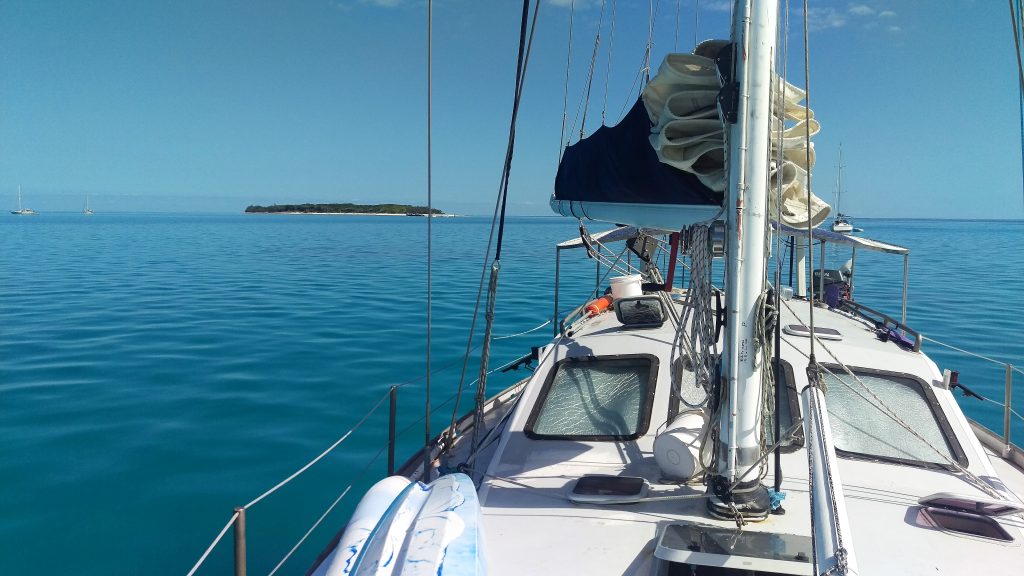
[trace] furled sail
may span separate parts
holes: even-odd
[[[656,74],[644,89],[643,98],[650,122],[654,125],[649,141],[661,162],[695,175],[705,186],[717,192],[724,192],[726,185],[724,126],[719,118],[718,101],[720,86],[720,75],[716,61],[704,54],[716,54],[729,43],[723,41],[708,41],[697,47],[694,54],[668,54]],[[782,222],[788,225],[803,228],[807,226],[809,216],[812,227],[821,224],[829,214],[830,207],[817,196],[807,194],[808,170],[813,168],[815,156],[812,142],[808,154],[807,135],[813,136],[820,131],[820,124],[813,118],[813,112],[800,105],[807,93],[776,77],[773,89],[773,116],[771,120],[772,162],[771,166],[770,215],[774,215],[781,180]],[[778,163],[778,145],[781,140],[782,162]]]
[[[659,206],[721,207],[727,179],[723,122],[720,117],[719,100],[722,84],[716,60],[707,56],[716,55],[729,42],[712,40],[699,45],[694,54],[669,54],[642,93],[642,97],[615,127],[604,126],[565,150],[557,172],[552,206],[558,213],[587,216],[641,226],[666,226],[665,211],[655,212]],[[780,179],[782,220],[785,225],[806,228],[809,212],[812,226],[818,226],[829,215],[830,206],[811,194],[808,212],[807,172],[814,164],[813,142],[808,155],[805,134],[809,129],[812,136],[821,129],[813,114],[801,105],[805,92],[776,78],[772,123],[772,159],[779,157],[775,146],[782,141],[782,163],[773,160],[769,213],[774,216]],[[672,224],[685,225],[714,215],[704,210],[671,220]],[[602,206],[604,218],[595,216],[597,205]],[[616,204],[622,209],[607,209]]]
[[[603,126],[588,137],[567,148],[558,169],[555,182],[555,199],[568,201],[648,204],[677,204],[722,205],[722,191],[716,192],[703,185],[697,176],[661,162],[648,141],[651,134],[651,124],[642,101],[638,100],[622,120],[613,127]]]

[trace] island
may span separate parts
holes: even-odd
[[[428,212],[428,207],[399,204],[379,204],[369,205],[349,203],[337,203],[315,204],[307,203],[305,204],[292,204],[264,206],[251,205],[244,209],[246,213],[285,214],[335,214],[358,215],[396,216],[426,216]],[[429,212],[436,216],[449,216],[441,210],[434,208]]]

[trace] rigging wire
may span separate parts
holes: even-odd
[[[811,210],[812,206],[812,190],[810,133],[811,129],[811,122],[805,122],[805,139],[807,175],[807,206],[808,260],[810,271],[814,270],[814,258]],[[809,31],[808,0],[803,0],[803,25],[805,98],[804,103],[805,117],[810,118],[810,96],[809,63]],[[809,284],[809,322],[811,334],[814,335],[814,315],[815,293],[812,280]],[[817,366],[815,358],[815,338],[811,338],[810,347],[809,369]],[[819,384],[816,380],[813,385]]]
[[[650,79],[650,62],[653,43],[653,34],[655,14],[654,5],[654,0],[649,0],[649,7],[648,38],[645,51],[644,61],[644,65],[643,69],[645,74],[644,83],[648,83]]]
[[[593,78],[601,41],[601,30],[603,26],[603,19],[605,8],[605,1],[602,0],[600,15],[595,36],[594,44],[592,50],[592,55],[585,84],[584,92],[577,107],[576,115],[570,130],[570,135],[576,131],[577,123],[579,126],[579,139],[582,140],[585,136],[585,127],[586,117],[589,110],[589,103]]]
[[[680,16],[681,0],[676,0],[676,7],[675,30],[674,39],[673,52],[678,52],[679,28]]]
[[[774,358],[773,372],[775,388],[774,438],[778,441],[781,430],[780,416],[782,405],[780,378],[782,374],[781,359],[781,316],[782,238],[781,229],[775,235],[775,267],[774,288],[775,324],[773,332]],[[782,39],[782,71],[778,82],[783,91],[783,109],[788,75],[789,5],[789,0],[785,1],[784,23],[778,25],[777,32],[781,29]],[[780,172],[783,161],[783,130],[779,130],[776,171],[777,190],[776,195],[776,222],[782,222],[781,213],[783,186]],[[780,493],[783,477],[781,466],[781,451],[777,448],[775,452],[773,488],[776,493]]]
[[[517,62],[515,92],[501,186],[499,192],[500,214],[498,222],[495,256],[491,266],[491,278],[489,282],[485,315],[486,322],[480,364],[480,373],[476,397],[474,419],[473,446],[478,444],[478,435],[482,424],[490,347],[493,328],[494,312],[504,234],[509,180],[514,149],[516,128],[527,66],[535,33],[540,1],[535,0],[532,21],[530,17],[530,0],[523,0],[523,5]],[[454,434],[454,422],[451,429]]]
[[[601,116],[601,121],[602,125],[606,125],[606,115],[608,96],[609,82],[611,71],[613,55],[615,34],[616,14],[616,0],[612,0],[609,44],[604,89],[604,93]]]
[[[564,150],[567,145],[566,138],[567,106],[569,84],[572,54],[572,42],[575,0],[572,0],[570,4],[570,14],[568,35],[566,69],[563,96],[562,124],[558,158],[560,163]]]
[[[694,26],[694,48],[698,45],[699,22],[700,8],[700,0],[696,0],[695,3]]]
[[[428,0],[427,5],[428,16],[427,21],[427,137],[427,246],[426,297],[426,366],[424,426],[425,435],[424,446],[424,464],[423,473],[425,482],[430,482],[430,455],[431,431],[430,427],[431,359],[432,329],[432,222],[433,218],[432,209],[432,148],[431,144],[432,124],[432,0]]]
[[[1019,88],[1019,109],[1021,140],[1021,153],[1022,179],[1024,179],[1024,63],[1022,63],[1021,42],[1021,37],[1024,32],[1024,5],[1022,5],[1021,0],[1016,0],[1016,7],[1013,0],[1008,0],[1010,12],[1011,25],[1013,32],[1018,70]],[[1022,202],[1024,202],[1024,187],[1022,187]]]

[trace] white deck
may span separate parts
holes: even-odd
[[[664,483],[652,452],[653,440],[667,416],[669,396],[668,360],[673,330],[669,323],[655,330],[621,330],[614,314],[604,314],[588,322],[572,339],[561,339],[527,386],[498,447],[480,489],[488,568],[490,574],[585,574],[589,575],[666,574],[667,564],[653,557],[656,536],[666,523],[684,521],[735,529],[735,523],[709,518],[703,498],[624,505],[580,505],[569,503],[565,495],[572,482],[586,474],[640,475],[651,483],[651,496],[704,493],[700,482],[688,487]],[[918,498],[938,492],[985,495],[978,489],[949,471],[842,458],[838,469],[846,492],[854,549],[862,574],[970,574],[985,566],[984,573],[1010,573],[999,567],[1024,566],[1024,523],[1019,516],[1000,521],[1015,539],[1008,543],[943,531],[926,524],[919,516]],[[611,442],[532,440],[524,434],[526,421],[553,362],[569,356],[651,353],[660,359],[651,423],[647,434],[635,441]],[[878,340],[870,324],[845,314],[818,309],[815,314],[816,325],[840,330],[844,340],[826,344],[846,365],[913,374],[931,383],[937,399],[967,457],[969,470],[983,479],[997,477],[1018,494],[1024,494],[1024,474],[983,449],[948,391],[942,389],[940,372],[927,357]],[[743,527],[747,530],[810,536],[806,453],[803,449],[782,456],[786,514]],[[808,339],[783,335],[782,358],[792,366],[798,390],[804,387]],[[816,356],[821,364],[836,363],[820,346]],[[805,302],[789,302],[800,318],[806,314]],[[802,321],[783,308],[784,325]]]

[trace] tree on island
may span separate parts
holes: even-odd
[[[264,206],[250,205],[245,209],[245,213],[318,213],[341,214],[351,213],[384,214],[427,215],[428,207],[397,204],[384,204],[366,205],[349,203],[307,204],[292,204]],[[437,215],[444,215],[444,211],[434,208],[431,213]]]

